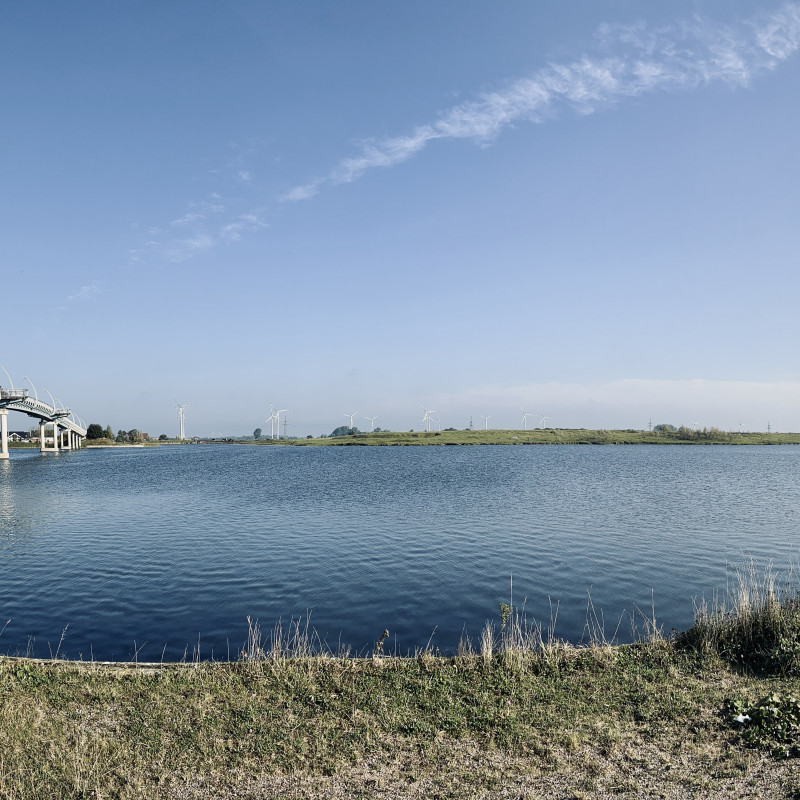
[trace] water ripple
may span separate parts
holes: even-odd
[[[0,642],[3,651],[25,651],[34,637],[34,651],[47,656],[68,624],[61,651],[76,657],[128,658],[141,647],[139,658],[179,658],[200,644],[201,656],[235,654],[246,636],[246,616],[258,617],[264,627],[311,613],[312,623],[332,646],[341,641],[361,652],[388,626],[393,649],[403,652],[431,643],[451,651],[464,631],[476,638],[485,619],[497,616],[499,603],[508,601],[513,574],[514,602],[546,625],[557,607],[558,635],[578,641],[585,632],[588,611],[622,639],[630,635],[630,616],[654,608],[667,629],[691,622],[692,598],[725,586],[727,565],[749,555],[787,567],[798,532],[800,447],[670,447],[290,448],[201,446],[77,452],[45,457],[16,451],[0,471],[0,617],[13,619]]]

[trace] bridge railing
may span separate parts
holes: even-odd
[[[15,402],[26,399],[28,396],[28,390],[24,389],[19,389],[7,390],[0,387],[0,401],[11,402]]]

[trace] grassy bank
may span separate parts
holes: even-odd
[[[800,606],[795,595],[778,600],[773,592],[757,590],[732,610],[700,611],[694,628],[668,641],[654,634],[638,644],[612,647],[599,642],[584,649],[546,640],[506,608],[500,623],[486,628],[480,642],[449,659],[426,653],[405,659],[382,657],[379,637],[372,658],[353,659],[310,653],[306,634],[298,625],[288,638],[277,631],[264,643],[255,625],[240,662],[169,665],[111,665],[0,659],[0,795],[4,798],[291,798],[710,797],[800,797],[797,756],[800,703],[793,697],[800,675]]]
[[[250,444],[271,446],[280,445],[307,446],[398,446],[447,445],[526,445],[559,444],[624,445],[647,444],[678,445],[682,444],[701,445],[765,445],[800,444],[800,433],[748,433],[726,432],[714,428],[707,430],[696,431],[685,429],[670,431],[600,430],[574,429],[493,430],[447,430],[439,432],[381,432],[312,439],[259,440]]]

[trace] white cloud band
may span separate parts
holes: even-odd
[[[658,90],[670,91],[691,89],[720,80],[734,86],[747,86],[755,76],[773,68],[796,52],[800,44],[800,3],[787,3],[771,14],[755,17],[731,27],[696,21],[650,32],[643,24],[628,26],[602,26],[597,35],[601,55],[582,57],[569,63],[551,65],[502,89],[453,107],[431,123],[415,127],[409,134],[363,143],[359,155],[343,159],[328,174],[291,189],[282,199],[295,202],[315,196],[325,184],[351,183],[372,168],[394,166],[413,157],[437,139],[472,139],[484,144],[509,126],[522,121],[541,122],[566,107],[585,115],[626,98]],[[613,48],[614,55],[601,54]]]

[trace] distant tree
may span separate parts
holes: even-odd
[[[254,430],[253,435],[253,436],[255,440],[259,440],[261,438],[262,434],[262,429],[259,427]]]
[[[357,427],[350,427],[343,425],[336,428],[330,435],[332,437],[338,437],[342,436],[355,435],[361,433]]]
[[[118,443],[128,443],[128,435],[127,431],[119,430],[114,440]]]
[[[674,432],[678,429],[672,424],[663,423],[654,426],[653,430],[657,432]]]
[[[167,435],[162,433],[159,437],[158,436],[159,441],[165,441],[168,439]]]
[[[114,440],[114,435],[112,429],[110,425],[108,425],[105,430],[104,433],[104,438],[106,438],[110,440]]]
[[[143,439],[143,434],[137,429],[131,429],[128,433],[128,441],[131,443],[140,443]]]
[[[88,426],[86,436],[87,439],[97,439],[104,438],[104,430],[100,424],[93,423]]]

